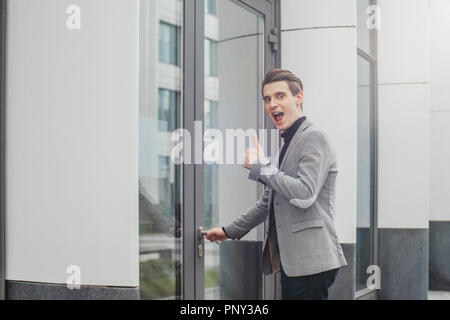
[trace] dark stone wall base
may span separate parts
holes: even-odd
[[[430,221],[429,226],[429,290],[435,290],[450,291],[450,221]]]
[[[86,286],[81,286],[80,289],[68,289],[66,285],[62,284],[55,284],[6,280],[6,298],[9,300],[139,300],[139,287],[108,287]]]
[[[329,300],[354,300],[355,296],[355,269],[356,259],[355,252],[356,244],[341,244],[347,264],[347,266],[341,267],[335,281],[329,290]]]
[[[428,297],[428,277],[429,229],[401,229],[379,228],[379,265],[381,273],[381,287],[378,291],[378,299],[383,300],[426,300]]]

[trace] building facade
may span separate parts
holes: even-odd
[[[266,71],[276,67],[290,69],[305,83],[303,112],[313,122],[326,131],[337,152],[339,169],[334,220],[348,265],[342,268],[330,292],[330,299],[427,299],[428,290],[450,290],[450,212],[444,197],[450,189],[446,161],[450,159],[447,92],[449,61],[448,46],[450,2],[445,0],[38,0],[1,0],[1,68],[1,171],[1,295],[9,299],[281,299],[279,275],[262,276],[260,259],[268,223],[261,224],[238,241],[210,243],[201,238],[201,231],[227,224],[253,204],[262,194],[262,187],[248,180],[238,148],[257,131],[269,155],[279,147],[280,138],[264,111],[260,85]]]

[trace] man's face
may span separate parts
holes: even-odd
[[[293,96],[286,81],[281,81],[270,83],[265,85],[263,89],[265,108],[266,112],[273,121],[278,130],[286,131],[296,120],[302,116],[301,106],[303,99],[303,95],[301,91],[295,96]]]

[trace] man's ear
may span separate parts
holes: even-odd
[[[301,106],[303,102],[303,92],[301,91],[296,95],[297,99],[297,104],[296,102],[297,107]]]

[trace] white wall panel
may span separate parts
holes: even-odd
[[[445,110],[450,111],[450,92],[449,88],[450,80],[450,43],[448,40],[450,36],[450,1],[432,1],[430,4],[430,110]]]
[[[429,139],[428,130],[429,125],[428,100],[428,85],[415,84],[411,85],[392,85],[379,87],[379,154],[378,167],[379,171],[378,198],[378,227],[383,228],[428,228],[428,201],[429,183],[428,179],[429,157],[428,143]]]
[[[380,28],[378,31],[378,62],[380,67],[378,75],[380,84],[401,83],[423,83],[429,81],[429,28],[428,5],[426,0],[378,0],[378,5],[380,9]]]
[[[75,1],[59,0],[8,0],[7,89],[7,139],[6,180],[7,200],[6,211],[6,279],[56,283],[65,283],[69,276],[66,272],[68,265],[78,265],[81,269],[81,285],[137,286],[139,282],[138,249],[138,28],[138,0],[80,0],[75,2],[81,9],[81,30],[67,30],[66,23],[68,16],[65,9]]]
[[[356,0],[281,0],[281,30],[302,28],[323,27],[350,26],[356,26]]]

